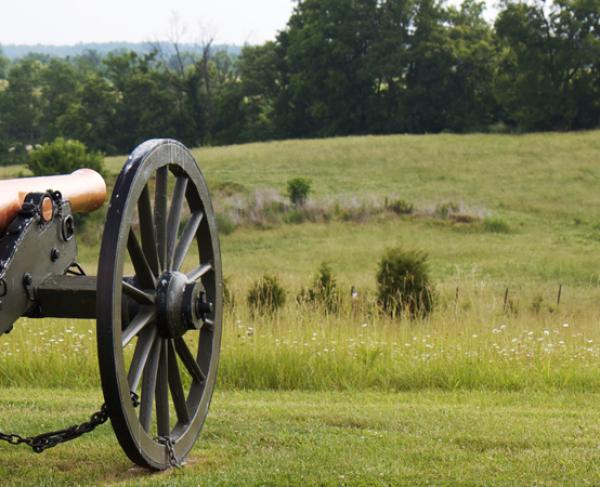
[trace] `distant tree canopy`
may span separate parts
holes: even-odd
[[[80,140],[91,150],[112,154],[129,152],[138,142],[151,137],[175,137],[189,145],[238,143],[259,140],[375,133],[570,130],[600,127],[600,2],[593,0],[518,1],[503,0],[494,26],[483,19],[483,1],[464,0],[459,9],[437,0],[302,0],[298,2],[285,29],[273,41],[257,46],[246,46],[238,56],[205,44],[191,52],[175,45],[167,52],[159,45],[149,53],[115,52],[106,55],[93,51],[64,59],[36,53],[12,62],[0,53],[0,162],[5,163],[24,161],[28,148],[62,137]]]

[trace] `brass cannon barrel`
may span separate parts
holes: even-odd
[[[64,199],[70,202],[71,208],[74,213],[87,213],[99,208],[105,202],[107,190],[105,182],[101,175],[92,169],[79,169],[71,174],[66,175],[0,180],[0,231],[4,231],[19,212],[28,193],[37,192],[43,193],[48,190],[60,191]]]

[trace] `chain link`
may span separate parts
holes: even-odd
[[[174,443],[169,436],[160,436],[155,438],[159,443],[165,445],[169,459],[169,463],[171,467],[179,468],[182,467],[182,463],[178,460],[175,454],[174,447]]]
[[[23,437],[17,434],[10,434],[0,433],[0,440],[5,441],[12,445],[27,444],[35,453],[40,453],[59,444],[72,440],[92,431],[98,426],[106,422],[109,418],[107,405],[103,404],[99,411],[92,414],[89,421],[60,430],[44,433],[36,436],[28,437]],[[135,407],[139,406],[139,397],[135,392],[131,391],[130,393],[133,406]]]

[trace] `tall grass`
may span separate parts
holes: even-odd
[[[242,228],[222,238],[223,262],[236,305],[226,311],[220,377],[220,387],[324,390],[337,389],[419,390],[428,387],[453,388],[598,390],[600,386],[600,253],[599,139],[598,132],[570,134],[539,134],[519,136],[472,135],[357,137],[312,141],[293,141],[196,150],[196,154],[212,188],[216,207]],[[94,322],[22,319],[0,342],[0,385],[18,385],[98,387]],[[427,320],[392,320],[374,307],[375,265],[385,249],[397,245],[428,252],[437,293],[435,310]],[[293,299],[324,260],[331,263],[344,298],[338,313],[327,313]],[[273,316],[252,315],[244,303],[252,281],[266,272],[279,276],[290,294],[285,307]],[[288,225],[282,196],[292,168],[295,175],[310,175],[314,184],[314,217],[303,224]],[[91,275],[97,264],[97,246],[101,228],[101,216],[91,216],[81,239],[79,258]],[[126,159],[121,157],[106,161],[113,177]],[[433,217],[443,202],[456,202],[455,209]],[[351,285],[358,287],[360,298],[352,302],[348,296]],[[559,282],[564,287],[561,306],[554,303]],[[502,300],[506,286],[510,288],[506,306]],[[21,168],[8,168],[1,173],[6,176]],[[395,194],[405,203],[385,200]]]
[[[437,310],[426,320],[392,319],[377,311],[369,295],[356,300],[345,299],[338,314],[326,313],[317,307],[297,304],[292,300],[276,315],[254,316],[240,298],[237,305],[226,313],[219,380],[221,388],[290,390],[419,390],[429,388],[449,389],[544,390],[558,388],[569,390],[599,391],[600,384],[600,310],[527,306],[506,310],[501,298],[483,283],[475,283],[471,289],[462,290],[458,302],[449,287],[439,291]],[[23,319],[2,343],[0,350],[0,385],[82,387],[99,387],[93,323],[55,320],[38,321]],[[241,296],[248,288],[233,285],[233,293]]]

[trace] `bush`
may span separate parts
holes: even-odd
[[[411,318],[427,316],[433,309],[433,302],[427,262],[427,255],[419,251],[405,251],[399,248],[387,250],[379,264],[377,275],[378,302],[385,311],[393,316],[404,313]]]
[[[42,146],[31,151],[27,160],[27,165],[34,175],[38,176],[64,174],[68,174],[80,168],[87,168],[95,170],[102,174],[104,173],[103,160],[103,155],[99,152],[88,152],[86,145],[84,143],[74,140],[70,140],[59,137],[51,143],[43,144]]]
[[[285,305],[286,296],[285,291],[275,276],[266,274],[253,284],[248,293],[247,300],[248,306],[252,313],[265,314],[273,314]]]
[[[453,202],[447,202],[439,204],[436,208],[435,213],[438,217],[444,219],[448,218],[450,214],[454,213],[459,211],[460,207],[459,205]]]
[[[399,199],[386,204],[387,209],[395,213],[400,215],[405,214],[412,214],[414,210],[413,204],[409,203],[401,199]]]
[[[310,192],[311,188],[311,181],[307,179],[303,178],[294,178],[289,180],[287,184],[287,194],[292,204],[296,206],[302,206],[305,202]]]
[[[509,225],[501,219],[497,217],[486,217],[483,222],[483,228],[486,232],[497,233],[509,233],[510,229]]]
[[[287,224],[302,224],[305,220],[305,214],[300,210],[296,209],[292,209],[284,214],[283,221]]]
[[[328,313],[334,313],[338,311],[340,302],[340,295],[337,287],[337,283],[331,267],[324,261],[319,268],[315,277],[311,288],[306,289],[302,289],[297,299],[300,304],[305,303],[315,305],[321,305]]]

